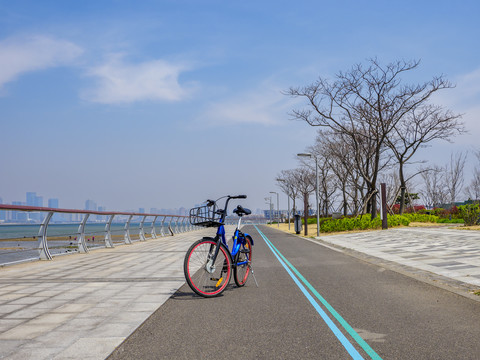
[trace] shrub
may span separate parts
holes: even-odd
[[[463,224],[464,222],[464,220],[460,218],[461,219],[453,219],[451,220],[447,218],[439,218],[437,221],[437,223],[448,224],[454,224],[458,223]]]
[[[379,216],[372,220],[370,215],[365,215],[360,217],[352,218],[333,219],[329,218],[322,219],[321,224],[321,232],[330,232],[347,231],[356,230],[379,229],[382,227],[382,221]],[[388,219],[387,219],[389,227],[402,226],[408,226],[410,222],[408,218],[404,216],[396,215],[388,215]]]
[[[404,216],[411,222],[430,222],[435,223],[439,220],[438,216],[419,213],[410,213],[402,215]]]
[[[465,226],[471,226],[479,223],[480,209],[480,208],[479,204],[469,204],[467,205],[463,205],[458,207],[459,212],[464,221]]]

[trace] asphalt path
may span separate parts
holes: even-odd
[[[186,284],[181,288],[111,354],[110,359],[354,359],[478,359],[480,355],[480,303],[384,268],[376,264],[372,264],[319,244],[263,226],[258,227],[248,226],[243,230],[254,237],[253,265],[259,288],[250,276],[245,288],[237,288],[233,281],[220,297],[205,299],[194,294]]]

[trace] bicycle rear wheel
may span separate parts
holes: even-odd
[[[215,239],[211,238],[204,238],[194,243],[189,249],[186,254],[184,262],[184,272],[187,283],[194,292],[203,297],[212,297],[220,295],[224,291],[230,280],[232,263],[230,254],[222,243],[220,246],[217,257],[213,264],[212,259],[218,245]]]
[[[241,287],[245,285],[251,269],[252,253],[252,241],[249,235],[245,237],[245,242],[240,248],[238,252],[235,256],[234,265],[234,280],[237,286]]]

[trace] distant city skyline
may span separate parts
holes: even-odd
[[[13,200],[11,203],[3,202],[3,197],[0,197],[0,204],[22,205],[39,207],[60,208],[75,210],[107,211],[107,207],[98,204],[93,200],[89,199],[85,200],[84,206],[76,208],[68,207],[59,207],[60,201],[58,198],[48,198],[48,206],[44,206],[44,197],[39,195],[35,192],[27,191],[25,194],[25,201]],[[150,213],[177,215],[186,215],[188,210],[184,207],[180,207],[178,208],[150,208]],[[121,211],[130,212],[147,213],[143,207],[134,210],[130,209],[110,209],[113,211]]]
[[[43,219],[44,215],[38,212],[25,212],[12,210],[8,211],[0,210],[0,223],[40,223]],[[38,207],[44,207],[43,197],[34,192],[29,191],[25,193],[25,201],[12,201],[10,205],[22,205]],[[53,223],[63,223],[80,222],[84,215],[82,214],[69,214],[55,213],[51,221]],[[153,214],[172,215],[188,215],[188,210],[183,207],[171,209],[163,208],[151,208],[149,213]],[[85,201],[85,206],[82,208],[69,208],[67,209],[74,210],[107,211],[106,207],[97,205],[97,203],[93,200],[90,199]],[[48,208],[60,208],[58,198],[48,198]],[[118,209],[114,209],[111,211],[147,213],[143,207],[135,210]],[[90,218],[94,221],[104,220],[101,215],[96,215]],[[0,204],[10,204],[2,201],[4,199],[0,196]]]
[[[43,219],[41,213],[34,212],[30,213],[18,211],[6,211],[0,210],[0,222],[21,222],[19,223],[29,222],[40,223]],[[178,215],[187,216],[189,213],[189,208],[181,207],[177,208],[150,208],[148,213],[145,208],[131,209],[112,209],[110,211],[143,213],[147,214]],[[3,202],[3,197],[0,197],[0,204],[22,205],[40,207],[44,207],[43,200],[44,198],[35,192],[27,191],[25,194],[25,201],[12,201],[11,203]],[[53,216],[52,222],[77,222],[81,221],[83,215],[79,214],[64,214],[58,213]],[[86,200],[83,208],[66,208],[72,210],[108,211],[106,207],[97,205],[97,203],[93,200],[89,199]],[[48,198],[48,208],[63,208],[59,206],[60,200],[57,198]],[[266,210],[261,209],[257,209],[253,211],[256,214],[262,214]]]

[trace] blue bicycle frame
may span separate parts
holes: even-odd
[[[240,251],[241,246],[245,244],[245,237],[251,235],[244,233],[239,230],[241,223],[242,218],[240,216],[238,224],[233,237],[233,242],[232,249],[230,250],[227,243],[225,233],[225,229],[223,224],[218,227],[216,235],[221,238],[221,241],[230,252],[233,260],[236,254]],[[247,264],[249,260],[237,263],[236,265],[240,265]],[[252,237],[252,241],[252,245],[254,245]]]

